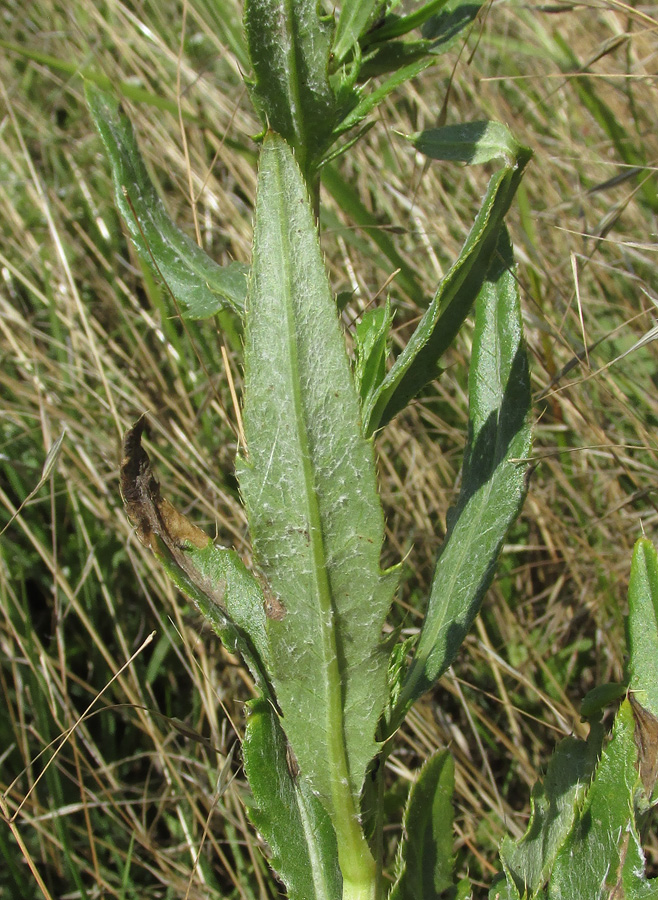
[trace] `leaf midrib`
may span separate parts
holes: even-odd
[[[340,815],[345,798],[341,783],[349,784],[347,758],[345,749],[342,690],[334,626],[335,613],[328,576],[322,519],[317,498],[311,453],[309,446],[309,433],[301,390],[297,330],[295,326],[295,312],[291,286],[291,271],[290,262],[292,250],[286,227],[279,230],[281,248],[282,282],[285,297],[284,310],[288,350],[289,372],[297,440],[302,459],[302,470],[313,566],[314,591],[320,610],[320,628],[326,709],[326,738],[330,769],[329,778],[335,812]],[[279,196],[285,196],[285,186],[277,161],[276,176]],[[278,218],[279,223],[285,221],[282,209]]]

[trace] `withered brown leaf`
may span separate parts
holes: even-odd
[[[223,609],[223,584],[215,585],[193,565],[186,552],[189,544],[199,549],[206,547],[211,540],[209,536],[185,517],[167,500],[161,496],[160,486],[152,471],[150,460],[140,441],[147,421],[144,415],[126,432],[123,442],[123,455],[120,471],[120,487],[126,513],[135,527],[137,536],[142,543],[158,556],[161,552],[157,539],[162,542],[176,565],[182,570],[194,586]]]

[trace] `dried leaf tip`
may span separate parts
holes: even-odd
[[[157,552],[157,535],[172,553],[182,550],[188,542],[199,548],[205,547],[211,538],[175,509],[170,502],[161,496],[160,485],[153,473],[149,458],[140,441],[146,424],[146,418],[143,414],[124,435],[122,459],[120,469],[120,487],[126,513],[135,527],[139,540],[153,552]]]

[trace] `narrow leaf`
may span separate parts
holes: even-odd
[[[161,496],[160,487],[152,471],[149,457],[140,443],[146,420],[142,416],[125,435],[121,468],[121,491],[127,515],[135,526],[138,539],[154,553],[178,588],[193,601],[231,653],[239,652],[249,667],[258,685],[269,697],[273,697],[268,678],[269,657],[265,625],[267,601],[258,582],[248,571],[235,551],[215,546],[209,536],[192,523]]]
[[[328,69],[331,40],[333,33],[333,18],[319,16],[317,0],[246,0],[244,19],[250,55],[255,75],[255,82],[251,87],[251,95],[265,129],[271,129],[282,135],[295,150],[298,163],[307,177],[321,154],[331,142],[331,132],[335,124],[336,102],[328,80]]]
[[[430,17],[439,13],[447,4],[449,0],[431,0],[409,14],[400,16],[393,14],[386,17],[382,24],[370,31],[366,36],[363,43],[368,45],[388,41],[393,38],[401,36],[416,28],[421,27]]]
[[[37,493],[50,476],[55,468],[60,456],[67,430],[65,425],[60,435],[51,446],[46,456],[42,469],[41,475],[37,483],[21,503],[0,532],[0,538],[21,513],[23,509]]]
[[[114,97],[87,82],[84,87],[87,103],[106,150],[112,171],[116,204],[140,256],[159,277],[163,278],[187,318],[201,318],[210,316],[223,309],[243,312],[248,266],[234,262],[225,267],[219,266],[171,220],[148,174],[139,150],[131,124]]]
[[[366,434],[371,434],[404,408],[423,387],[437,376],[440,358],[451,344],[468,314],[485,278],[489,264],[497,243],[504,218],[520,181],[523,169],[531,154],[523,148],[513,166],[507,166],[493,176],[479,212],[458,258],[441,282],[434,298],[406,346],[400,354],[364,413],[364,427]]]
[[[262,698],[248,702],[249,714],[242,748],[245,771],[254,797],[247,806],[250,819],[271,848],[270,864],[287,886],[289,900],[342,900],[342,881],[338,863],[336,837],[325,809],[304,780],[299,778],[296,763],[271,704]]]
[[[629,611],[626,623],[629,655],[628,672],[628,686],[636,700],[648,709],[654,716],[658,717],[658,555],[652,543],[647,539],[642,537],[636,542],[633,555],[628,597]]]
[[[355,331],[355,378],[358,392],[361,398],[361,403],[364,404],[372,393],[378,388],[385,375],[390,329],[393,319],[390,309],[390,303],[387,299],[385,306],[369,310],[364,314]]]
[[[386,656],[382,649],[381,629],[391,601],[395,577],[380,572],[379,557],[385,527],[376,491],[373,446],[362,438],[359,427],[359,405],[304,183],[290,148],[278,135],[265,137],[260,166],[254,232],[254,251],[246,321],[244,421],[248,455],[236,464],[257,560],[285,613],[267,622],[275,688],[286,731],[303,775],[325,803],[337,830],[355,828],[354,818],[366,767],[377,749],[373,734],[386,700]]]
[[[469,164],[479,164],[502,158],[508,166],[514,166],[524,150],[505,125],[495,121],[479,121],[447,126],[441,128],[431,129],[409,136],[409,139],[420,152],[432,159],[441,160],[462,161]]]
[[[344,0],[339,16],[332,50],[334,59],[337,65],[341,63],[358,43],[377,5],[378,0]]]
[[[527,465],[524,461],[530,451],[531,435],[528,417],[531,402],[527,359],[523,338],[521,314],[511,246],[504,230],[490,271],[478,297],[469,383],[470,408],[469,421],[469,441],[464,458],[462,487],[457,506],[449,515],[448,532],[436,567],[428,607],[415,656],[399,704],[400,715],[441,676],[452,662],[478,611],[492,578],[496,562],[507,531],[517,516],[525,495]]]
[[[452,798],[454,790],[454,763],[451,755],[446,749],[430,757],[423,766],[410,792],[404,819],[404,838],[400,849],[399,862],[400,871],[395,885],[390,895],[390,900],[439,900],[453,885],[453,817]]]
[[[335,127],[333,136],[334,140],[357,125],[368,115],[388,96],[400,86],[436,62],[434,58],[423,52],[418,59],[418,54],[413,53],[411,60],[405,65],[399,65],[400,59],[395,60],[395,72],[373,90],[363,96]],[[387,59],[387,65],[391,61]]]

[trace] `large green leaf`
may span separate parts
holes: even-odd
[[[404,819],[404,835],[399,854],[399,876],[388,900],[439,900],[453,885],[453,818],[452,797],[454,790],[454,762],[448,750],[442,750],[430,757],[423,766],[410,792]]]
[[[294,149],[300,166],[306,177],[330,142],[336,115],[336,102],[328,78],[329,55],[333,30],[333,17],[320,17],[317,0],[246,0],[244,19],[249,51],[256,79],[251,88],[251,95],[265,128],[270,128],[283,136]]]
[[[244,425],[247,445],[245,456],[237,461],[237,472],[247,511],[255,556],[282,611],[267,621],[275,690],[285,731],[298,760],[301,772],[326,805],[335,825],[340,850],[344,841],[358,841],[357,806],[366,767],[376,750],[375,730],[386,701],[386,659],[380,635],[394,589],[395,575],[381,573],[378,562],[385,528],[377,494],[372,444],[362,437],[359,427],[359,405],[303,179],[289,147],[278,135],[266,136],[261,156],[254,231],[254,251],[246,319]]]
[[[338,861],[335,833],[324,807],[310,789],[306,781],[298,777],[296,763],[271,704],[262,698],[248,702],[249,713],[242,748],[245,770],[253,795],[247,806],[250,818],[271,849],[270,863],[287,887],[289,900],[342,900],[342,882]]]
[[[235,261],[224,267],[218,265],[170,219],[148,174],[140,153],[131,124],[115,97],[86,82],[85,91],[87,102],[109,158],[115,190],[115,201],[140,257],[165,281],[187,318],[204,318],[226,308],[241,313],[244,305],[248,267]]]
[[[515,845],[510,841],[504,842],[501,854],[505,875],[494,883],[489,895],[490,900],[573,900],[580,897],[589,900],[657,900],[658,880],[646,880],[644,859],[636,816],[642,789],[638,768],[638,751],[633,707],[628,699],[622,704],[615,719],[612,736],[597,761],[600,745],[600,731],[596,727],[587,744],[568,739],[560,745],[551,763],[544,787],[535,791],[533,814],[527,834]]]
[[[478,296],[469,383],[470,408],[469,440],[464,459],[462,487],[457,506],[449,515],[448,532],[435,570],[428,607],[415,656],[402,691],[394,727],[409,706],[439,678],[452,662],[479,609],[494,572],[495,565],[507,531],[518,514],[525,495],[527,465],[524,461],[530,451],[531,437],[528,415],[531,399],[526,351],[524,346],[520,306],[511,246],[504,230],[489,272]]]
[[[385,424],[409,403],[425,385],[437,377],[440,358],[451,344],[469,312],[484,280],[501,231],[504,219],[519,183],[523,169],[530,157],[530,152],[516,143],[510,136],[506,149],[513,146],[516,150],[513,162],[505,166],[491,178],[487,192],[479,212],[458,258],[441,282],[434,298],[406,346],[397,358],[380,387],[364,410],[364,430],[368,435]],[[491,143],[485,123],[477,123],[478,127],[472,136],[471,156],[477,158],[479,139]],[[436,140],[431,145],[441,153],[445,145]],[[414,144],[421,139],[417,135]]]

